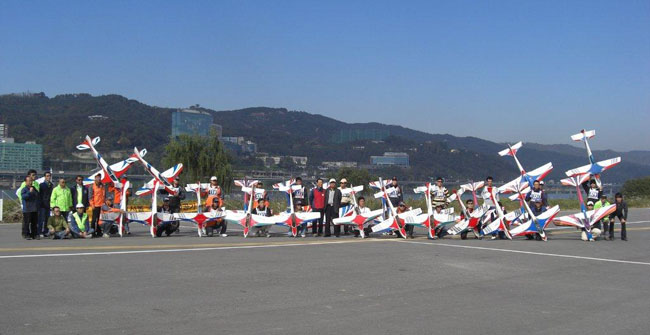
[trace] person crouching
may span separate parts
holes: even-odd
[[[88,220],[88,216],[86,212],[86,209],[82,203],[78,203],[75,207],[76,211],[69,215],[69,224],[70,230],[72,237],[77,238],[91,238],[95,230],[91,228]]]

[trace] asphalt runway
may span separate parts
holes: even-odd
[[[339,238],[290,238],[282,236],[281,228],[273,238],[244,238],[240,236],[199,238],[191,226],[183,226],[181,234],[155,239],[148,237],[146,227],[132,225],[133,236],[106,239],[25,241],[20,239],[20,225],[0,225],[0,285],[2,292],[0,303],[0,334],[188,334],[192,333],[247,334],[522,334],[648,334],[650,303],[650,209],[640,209],[629,212],[628,240],[582,242],[574,229],[551,229],[548,243],[517,238],[513,241],[448,239],[428,241],[421,230],[418,238],[411,240],[383,237],[362,240],[347,236]]]

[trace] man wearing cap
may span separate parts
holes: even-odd
[[[540,181],[535,180],[533,184],[533,189],[529,191],[525,198],[526,201],[528,201],[530,206],[533,207],[537,201],[540,201],[545,208],[548,207],[547,196],[545,191],[541,188]]]
[[[206,236],[212,237],[215,230],[219,230],[218,234],[222,237],[227,237],[226,230],[227,232],[227,220],[226,222],[223,217],[215,220],[206,221],[204,231]],[[220,216],[223,211],[219,204],[218,199],[215,199],[210,206],[205,208],[204,212],[212,214],[215,216]]]
[[[594,225],[601,229],[604,241],[609,239],[607,234],[608,230],[609,221],[609,217],[604,217],[604,218]],[[608,203],[607,195],[603,194],[601,194],[599,201],[595,202],[594,205],[594,210],[597,210],[603,207],[606,207],[610,205],[609,201]]]
[[[343,195],[343,191],[342,193],[341,202],[341,206],[339,212],[339,217],[342,213],[346,213],[349,210],[352,205],[352,198],[353,194],[349,193]],[[339,190],[343,190],[348,188],[349,187],[348,182],[346,178],[342,178],[340,181],[340,185]],[[351,225],[343,225],[344,231],[344,235],[349,235],[351,229]]]
[[[316,186],[312,188],[309,194],[309,204],[313,212],[320,212],[320,219],[316,222],[312,222],[312,236],[322,236],[323,232],[323,226],[325,210],[325,190],[323,187],[323,178],[318,178]]]
[[[443,209],[447,206],[448,201],[449,193],[448,189],[443,185],[443,177],[436,177],[436,184],[431,187],[431,191],[432,201],[433,206],[441,205]]]
[[[210,179],[210,184],[208,188],[207,193],[208,196],[205,203],[206,207],[210,207],[214,201],[214,199],[218,199],[217,200],[218,207],[222,207],[222,190],[220,186],[218,185],[217,178],[216,176],[212,176]]]
[[[408,207],[406,205],[403,201],[399,201],[397,209],[396,207],[396,213],[399,214],[403,213],[407,211],[408,211]],[[404,227],[407,236],[405,237],[410,238],[414,238],[413,234],[414,226],[415,225],[409,224]],[[397,234],[398,237],[404,237],[400,235],[402,234],[401,233],[398,229]]]
[[[336,188],[336,180],[332,178],[329,181],[329,186],[325,192],[325,211],[326,219],[324,237],[331,237],[331,227],[333,219],[338,217],[339,210],[341,203],[341,198],[342,198],[340,190]],[[336,238],[340,236],[340,225],[335,225],[334,230]]]
[[[600,227],[600,222],[598,222],[589,228],[591,228],[591,234],[592,236],[590,240],[589,236],[588,236],[586,228],[582,228],[581,239],[584,241],[595,241],[595,239],[597,239],[601,232]],[[593,211],[594,209],[594,202],[590,201],[588,201],[586,205],[587,211]]]
[[[69,215],[70,230],[73,237],[78,238],[90,238],[94,232],[89,223],[88,216],[85,211],[85,207],[80,202],[75,206],[77,210]]]
[[[272,212],[270,208],[266,206],[265,202],[264,201],[260,201],[257,206],[251,212],[252,214],[257,215],[268,217],[272,217]],[[259,237],[262,236],[271,237],[268,226],[263,226],[258,228],[257,228],[254,235]],[[300,207],[297,204],[296,207]]]

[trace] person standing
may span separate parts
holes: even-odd
[[[627,241],[626,228],[626,223],[628,212],[628,208],[627,204],[623,199],[623,194],[619,192],[615,194],[615,201],[616,209],[609,217],[610,221],[609,230],[609,240],[614,240],[614,227],[615,219],[618,218],[621,224],[621,240]]]
[[[75,179],[75,184],[72,186],[70,188],[73,204],[74,209],[78,204],[82,204],[85,208],[89,208],[89,199],[88,188],[83,185],[83,176],[77,175]]]
[[[171,213],[180,213],[181,209],[181,201],[186,198],[186,194],[184,188],[180,186],[180,180],[177,176],[172,183],[174,188],[178,189],[177,193],[173,195],[170,194],[166,191],[162,191],[168,194],[169,204],[170,209]]]
[[[50,202],[49,206],[52,208],[56,206],[61,212],[63,217],[66,218],[68,214],[73,208],[73,204],[72,197],[70,189],[66,186],[66,182],[64,178],[60,178],[57,186],[52,189],[51,193]]]
[[[320,219],[316,222],[312,223],[312,236],[323,236],[323,229],[325,210],[325,190],[323,187],[323,179],[318,177],[316,187],[312,188],[309,195],[309,203],[311,207],[313,212],[317,212],[320,213]]]
[[[351,208],[352,204],[352,197],[355,195],[351,193],[346,193],[344,196],[342,192],[339,216],[343,215]],[[346,178],[342,178],[340,181],[340,185],[339,190],[343,190],[349,188],[348,182]],[[350,225],[343,225],[344,235],[349,235],[351,227]]]
[[[587,201],[592,201],[594,204],[599,201],[602,194],[602,186],[598,188],[596,181],[592,179],[590,182],[590,187],[587,193]]]
[[[331,227],[333,219],[338,217],[338,214],[341,203],[341,191],[336,188],[336,180],[332,178],[329,181],[329,186],[325,193],[325,211],[326,219],[324,237],[331,237]],[[334,232],[336,237],[340,237],[340,225],[335,225]]]
[[[400,185],[398,185],[398,180],[396,176],[395,175],[392,179],[391,184],[390,184],[386,187],[386,191],[388,195],[389,199],[389,200],[394,208],[398,207],[399,203],[403,201],[403,194],[402,189]]]
[[[101,177],[99,174],[95,176],[93,184],[89,188],[89,201],[92,208],[92,226],[96,236],[99,236],[99,227],[98,227],[101,210],[101,207],[104,205],[106,197],[105,192],[106,191],[104,186],[101,182]]]
[[[444,181],[442,177],[437,177],[436,184],[431,187],[432,203],[433,206],[442,206],[443,210],[447,206],[449,194],[448,190],[443,184]]]
[[[38,193],[40,189],[40,185],[36,180],[37,171],[33,169],[29,169],[31,170],[28,170],[27,174],[31,179],[31,184]],[[24,180],[16,191],[16,195],[17,195],[19,201],[22,205],[22,189],[28,185]]]
[[[33,183],[34,181],[32,175],[25,176],[25,186],[21,190],[21,197],[23,217],[22,235],[26,240],[40,239],[40,234],[37,229],[38,229],[39,191],[38,191]]]
[[[44,181],[40,185],[39,189],[40,199],[40,205],[38,217],[39,217],[38,229],[39,233],[44,237],[48,235],[48,228],[47,226],[50,215],[50,199],[54,185],[51,181],[51,172],[48,171],[44,173]]]
[[[59,207],[54,206],[52,209],[53,215],[48,218],[48,222],[46,227],[49,231],[49,235],[54,239],[63,239],[67,238],[70,234],[70,229],[65,216],[63,216],[61,211]]]
[[[607,235],[609,223],[610,222],[609,217],[604,217],[604,218],[594,225],[594,227],[600,228],[602,232],[602,235],[604,240],[608,240],[609,239]],[[594,210],[597,210],[603,207],[606,207],[610,205],[606,195],[605,194],[601,194],[600,200],[595,203],[594,206]]]
[[[301,177],[297,177],[296,180],[294,187],[296,186],[298,187],[292,190],[292,194],[294,205],[295,206],[302,206],[300,207],[308,206],[308,193],[306,188],[303,184],[302,179]]]

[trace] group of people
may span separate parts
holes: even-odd
[[[36,170],[29,170],[17,193],[22,204],[23,216],[22,236],[26,239],[39,239],[45,237],[60,239],[71,237],[79,238],[104,237],[117,233],[118,226],[114,220],[101,220],[101,213],[116,212],[125,212],[121,207],[123,191],[111,183],[103,183],[99,174],[95,176],[94,182],[87,186],[83,185],[83,177],[77,175],[74,185],[67,187],[65,179],[60,178],[55,186],[50,172],[45,172],[41,183],[36,182]],[[359,215],[370,211],[363,196],[353,199],[356,195],[351,192],[342,192],[350,187],[346,178],[342,178],[339,183],[334,179],[329,179],[326,186],[322,178],[317,179],[315,186],[309,189],[298,176],[291,190],[296,212],[305,210],[320,213],[320,218],[311,224],[311,235],[324,237],[359,234],[348,225],[334,225],[333,220],[349,210],[355,210]],[[621,224],[621,240],[627,240],[626,230],[627,206],[621,194],[617,193],[615,197],[616,211],[593,227],[598,234],[602,231],[605,240],[614,240],[614,221],[617,217]],[[536,181],[525,197],[534,215],[541,215],[548,208],[548,198],[542,182]],[[223,211],[223,192],[214,175],[207,190],[201,190],[201,196],[207,196],[203,212]],[[404,201],[404,191],[394,176],[385,188],[388,202],[397,214],[410,210]],[[177,177],[172,184],[179,190],[174,194],[165,194],[162,206],[158,207],[158,212],[172,214],[181,212],[181,202],[187,196]],[[432,205],[438,213],[450,204],[450,192],[444,185],[444,180],[439,176],[430,188]],[[607,197],[592,179],[584,185],[587,196],[587,209],[591,210],[610,205]],[[269,205],[268,193],[263,189],[264,185],[257,183],[258,192],[253,193],[253,206],[251,213],[270,217],[274,214]],[[498,198],[493,195],[493,177],[487,177],[480,195],[487,210],[500,206],[505,211]],[[203,232],[209,236],[218,235],[226,237],[227,225],[223,219],[207,222]],[[179,231],[179,223],[176,219],[157,223],[156,236],[169,235]],[[465,202],[466,212],[471,213],[477,205],[470,199]],[[270,236],[267,228],[256,231],[257,236]],[[408,237],[413,237],[413,225],[407,225],[406,230]],[[307,225],[299,227],[299,234],[304,237],[307,232]],[[435,233],[438,238],[446,235],[446,230],[441,229]],[[492,234],[492,239],[506,236],[501,232]],[[478,237],[482,226],[473,227]],[[131,194],[128,189],[125,193],[125,204]],[[127,223],[123,227],[125,234],[130,234]],[[459,234],[465,240],[468,231]],[[493,218],[489,218],[483,223],[489,223]],[[370,226],[366,232],[370,234]],[[249,199],[245,199],[246,206]]]

